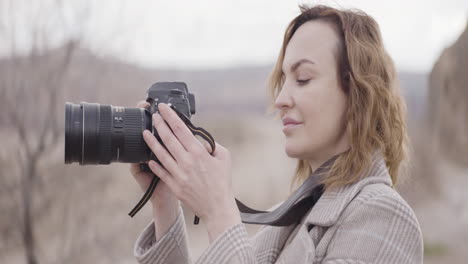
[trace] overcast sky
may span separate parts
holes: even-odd
[[[454,42],[466,25],[468,16],[468,0],[403,0],[381,1],[371,0],[325,1],[265,0],[199,0],[195,1],[159,0],[101,0],[92,2],[91,13],[87,19],[84,44],[98,53],[117,56],[122,59],[150,67],[193,68],[198,69],[236,66],[247,64],[267,65],[274,62],[279,51],[284,31],[287,25],[299,12],[298,3],[321,3],[336,6],[358,8],[373,16],[380,25],[386,47],[394,59],[399,70],[422,72],[428,72],[444,47]]]
[[[332,1],[240,0],[155,1],[133,0],[123,1],[123,8],[113,4],[115,0],[101,0],[95,10],[104,10],[97,16],[93,15],[97,36],[107,38],[106,32],[113,26],[121,27],[123,36],[118,37],[123,40],[102,47],[103,39],[96,38],[93,45],[102,52],[110,52],[128,60],[150,66],[199,68],[204,67],[224,67],[242,64],[264,64],[273,63],[278,53],[285,27],[298,13],[298,3],[321,3],[361,9],[375,18],[380,25],[386,46],[400,70],[428,72],[444,47],[454,42],[466,25],[468,16],[468,0],[397,0],[387,1],[365,0]],[[120,25],[116,25],[114,21],[119,21]],[[110,5],[115,7],[109,10]]]

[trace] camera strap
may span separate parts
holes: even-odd
[[[276,226],[286,226],[296,223],[301,220],[304,216],[315,204],[324,192],[324,188],[321,182],[324,176],[329,170],[338,156],[338,154],[327,161],[314,171],[294,193],[284,202],[277,208],[272,211],[263,211],[252,209],[237,199],[235,199],[241,215],[242,222],[250,224],[258,224]],[[193,125],[188,117],[173,107],[172,108],[184,122],[193,134],[201,137],[211,145],[211,155],[215,150],[215,142],[211,134],[204,129]],[[145,205],[152,195],[160,179],[160,178],[151,171],[146,163],[140,164],[141,169],[152,173],[153,177],[152,181],[145,193],[138,203],[129,214],[132,217]],[[199,224],[199,217],[195,215],[194,220],[195,225]]]
[[[236,200],[237,205],[241,213],[241,218],[243,223],[268,225],[275,226],[286,226],[297,223],[302,219],[305,215],[316,203],[320,198],[324,191],[324,187],[321,181],[329,170],[337,156],[334,156],[313,172],[290,197],[278,207],[272,211],[261,211],[250,208],[237,199]]]

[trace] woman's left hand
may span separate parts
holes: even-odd
[[[198,141],[185,124],[167,104],[159,103],[158,108],[160,114],[153,114],[153,124],[167,149],[162,146],[150,131],[146,130],[142,133],[147,144],[162,164],[162,166],[154,161],[148,163],[152,171],[161,178],[181,201],[193,210],[206,224],[211,241],[231,226],[241,223],[240,216],[233,194],[231,176],[231,160],[229,151],[216,142],[215,152],[210,156],[202,143]]]

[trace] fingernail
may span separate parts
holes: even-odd
[[[152,133],[148,130],[144,130],[143,132],[143,136],[144,138],[148,138],[151,134]]]
[[[163,106],[163,108],[167,108],[165,109],[169,108],[169,105],[165,103],[161,103]]]

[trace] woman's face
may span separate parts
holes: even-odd
[[[346,134],[346,124],[345,115],[347,107],[347,98],[341,87],[338,77],[337,70],[336,50],[339,39],[331,25],[321,21],[309,21],[298,28],[287,46],[282,67],[285,80],[284,84],[275,102],[275,107],[279,110],[283,123],[283,132],[286,138],[286,144],[285,149],[288,156],[307,160],[314,170],[329,158],[348,149],[349,143]]]

